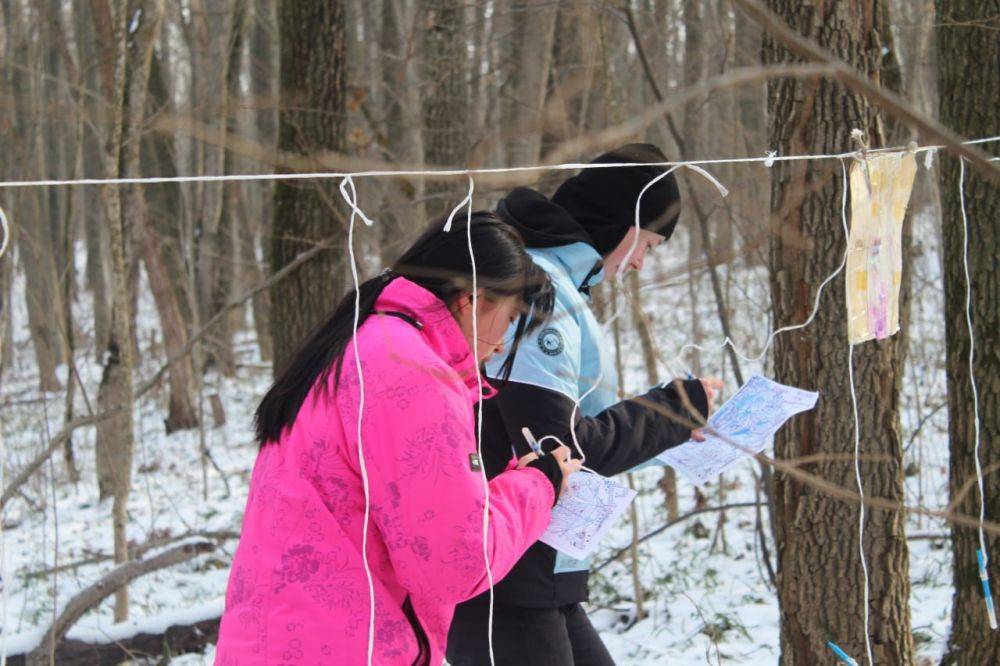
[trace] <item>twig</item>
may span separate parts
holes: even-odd
[[[664,524],[639,538],[634,542],[636,546],[660,534],[671,527],[699,514],[716,512],[739,508],[747,508],[757,506],[758,502],[743,502],[717,506],[712,506],[694,510],[684,514]],[[617,550],[608,558],[592,569],[592,572],[596,573],[612,563],[618,560],[632,549],[633,545],[630,545]]]
[[[67,424],[53,437],[45,448],[40,452],[25,466],[19,472],[4,488],[0,500],[0,509],[6,506],[7,502],[16,495],[18,491],[28,480],[61,445],[66,441],[77,428],[92,425],[116,415],[121,408],[114,408],[97,415],[81,417],[74,420]]]
[[[831,77],[875,104],[891,115],[915,127],[929,142],[942,144],[957,155],[962,156],[980,168],[985,177],[1000,182],[1000,166],[990,161],[989,157],[979,149],[972,146],[962,145],[962,139],[950,130],[931,118],[921,113],[892,92],[879,87],[860,75],[850,66],[834,56],[817,44],[795,32],[779,17],[764,7],[756,0],[732,0],[733,4],[743,11],[747,16],[791,52],[809,62],[825,65],[832,68]]]
[[[239,532],[231,531],[202,531],[198,530],[168,537],[152,538],[130,550],[133,557],[139,559],[149,551],[192,538],[200,538],[215,541],[220,544],[225,541],[239,538]],[[22,575],[28,579],[37,579],[85,566],[100,563],[113,559],[113,554],[98,553],[85,558],[57,566],[29,572]]]

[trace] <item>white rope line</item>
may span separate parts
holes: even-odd
[[[352,337],[355,356],[355,361],[359,384],[359,401],[356,432],[358,456],[365,500],[362,536],[362,558],[368,586],[370,606],[369,613],[367,649],[367,665],[371,666],[373,657],[375,625],[375,595],[373,578],[367,556],[367,540],[371,509],[370,490],[363,450],[362,437],[362,422],[365,403],[365,390],[363,374],[358,344],[358,334],[360,311],[360,283],[354,245],[354,232],[355,222],[358,215],[370,225],[371,221],[361,212],[357,205],[357,192],[351,177],[347,176],[340,184],[340,191],[344,199],[352,210],[349,223],[348,244],[351,271],[355,290],[355,306]]]
[[[472,296],[474,345],[478,347],[476,307],[477,283],[474,254],[471,241],[471,200],[474,174],[491,174],[657,165],[672,168],[654,181],[683,166],[697,171],[714,183],[725,197],[725,188],[699,165],[761,163],[770,168],[775,162],[840,159],[846,177],[843,159],[856,156],[858,151],[830,154],[777,156],[772,150],[764,156],[651,163],[578,163],[498,168],[418,170],[378,170],[351,172],[266,173],[160,177],[25,180],[0,182],[0,189],[29,187],[224,182],[342,178],[340,192],[351,210],[348,238],[352,276],[355,287],[355,308],[353,339],[359,383],[359,405],[357,429],[359,462],[366,501],[362,539],[362,557],[369,587],[370,607],[367,664],[372,664],[374,640],[375,604],[373,580],[366,553],[368,527],[370,520],[370,493],[362,445],[362,420],[364,405],[364,383],[357,341],[360,301],[358,268],[353,242],[354,224],[358,216],[368,226],[374,224],[358,206],[353,177],[425,176],[468,176],[470,185],[469,197],[453,211],[446,224],[448,230],[457,210],[468,201],[469,248],[473,269],[473,292]],[[960,157],[960,190],[965,237],[966,315],[970,333],[969,367],[975,406],[975,459],[980,492],[980,523],[979,536],[984,568],[986,555],[984,530],[985,510],[981,464],[979,459],[980,443],[977,388],[972,374],[974,351],[971,318],[971,288],[968,269],[968,228],[964,196],[964,159]],[[869,633],[868,572],[863,550],[864,498],[860,467],[860,429],[853,375],[853,343],[849,349],[849,375],[855,423],[855,470],[861,499],[859,525],[859,548],[865,580],[865,639],[869,662],[874,664]],[[837,269],[820,284],[810,317],[801,324],[781,328],[771,333],[761,354],[753,359],[742,354],[728,337],[721,345],[730,344],[740,357],[748,361],[762,359],[777,334],[805,327],[815,319],[822,290],[843,268],[847,258]],[[484,509],[484,553],[490,587],[490,657],[493,664],[492,636],[493,622],[493,583],[487,548],[489,495],[487,482]],[[6,619],[5,558],[2,527],[0,527],[0,597],[2,618]],[[575,417],[582,401],[599,386],[604,373],[574,404],[570,426],[574,445],[583,460],[584,456],[575,432]],[[4,233],[0,251],[0,259],[4,256],[10,241],[9,223],[1,207],[0,220]],[[925,166],[933,159],[933,152],[946,147],[937,145],[914,148],[912,152],[929,152]],[[963,145],[981,144],[1000,140],[1000,135],[965,141]],[[5,632],[0,638],[0,665],[5,662]],[[480,410],[477,421],[477,436],[482,432],[482,398],[480,394]],[[867,151],[871,153],[901,151],[906,147],[895,147]],[[3,475],[3,439],[0,435],[0,481]],[[683,347],[675,360],[688,349],[706,350],[701,346],[690,344]],[[846,228],[846,181],[841,214]],[[636,237],[625,260],[631,256],[637,244]],[[996,628],[996,617],[991,613],[991,627]],[[640,201],[636,201],[636,225]],[[478,444],[482,462],[481,435]],[[477,380],[481,374],[476,361]]]
[[[644,194],[655,184],[669,175],[681,166],[677,165],[672,167],[650,180],[643,188],[638,195],[634,209],[634,225],[636,232],[628,252],[619,265],[613,278],[620,283],[629,261],[636,249],[639,241],[641,200]],[[706,170],[694,164],[683,165],[707,179],[716,187],[722,197],[728,196],[729,191],[719,180]],[[626,295],[615,312],[603,325],[606,330],[624,311],[631,303],[631,295],[627,289],[623,288],[619,290]],[[676,358],[667,364],[670,371],[674,371],[673,362]],[[596,387],[596,384],[580,400]],[[598,377],[599,384],[603,377]],[[573,429],[574,439],[575,441],[575,429]],[[579,407],[578,402],[574,407]],[[682,374],[691,374],[686,372]]]
[[[849,342],[848,370],[854,425],[854,459],[855,473],[859,496],[860,497],[858,531],[859,541],[858,548],[863,574],[863,605],[864,633],[866,652],[869,664],[874,665],[869,628],[870,621],[869,614],[869,602],[870,590],[869,575],[864,548],[864,526],[865,514],[864,491],[861,472],[860,455],[860,424],[853,370],[853,358],[854,346],[853,342]]]
[[[478,352],[479,341],[478,332],[478,276],[471,232],[473,207],[474,181],[470,174],[468,180],[469,189],[465,198],[452,210],[444,227],[444,231],[450,231],[453,219],[462,206],[467,206],[467,244],[472,272],[471,298],[472,320],[472,350],[478,395],[477,400],[476,431],[477,451],[484,494],[482,521],[483,553],[489,591],[488,636],[488,649],[491,666],[495,666],[493,645],[494,607],[494,582],[489,553],[489,526],[490,494],[482,441],[483,413],[483,401],[482,380]]]
[[[465,197],[451,210],[442,231],[450,232],[452,228],[454,218],[463,207],[468,207],[468,221],[471,225],[472,200],[474,189],[473,181],[471,175],[469,177],[469,189]],[[472,253],[470,244],[470,257],[474,266],[474,256]],[[475,282],[476,277],[474,273],[473,278]],[[471,244],[471,237],[469,241]]]
[[[642,189],[637,197],[634,209],[634,224],[635,232],[632,242],[628,251],[617,268],[614,278],[620,281],[626,270],[630,259],[638,245],[640,228],[640,215],[641,201],[644,194],[655,184],[679,168],[678,166],[673,166],[649,181]],[[619,311],[609,321],[609,323],[618,317]]]
[[[866,654],[869,666],[874,666],[874,661],[870,635],[870,587],[869,574],[864,547],[865,510],[863,481],[861,472],[860,451],[861,447],[860,434],[860,421],[854,376],[853,360],[854,356],[854,342],[850,339],[849,322],[848,323],[849,352],[848,357],[848,375],[854,427],[854,463],[856,482],[860,499],[858,523],[858,549],[863,575],[863,625]],[[845,178],[842,205],[843,220],[846,226],[846,201],[848,186],[845,169]],[[849,231],[845,229],[845,263],[850,242]],[[844,284],[845,304],[849,295],[849,279],[845,279]],[[866,150],[862,157],[867,160]],[[867,177],[867,162],[865,162],[866,173]],[[870,181],[868,185],[870,191]]]
[[[965,315],[969,338],[969,350],[968,357],[969,379],[973,397],[974,423],[974,455],[978,486],[980,494],[979,538],[981,550],[986,554],[986,546],[983,525],[985,514],[984,482],[980,458],[980,446],[981,446],[978,391],[974,373],[975,340],[971,312],[971,283],[969,267],[969,229],[964,190],[965,160],[960,158],[959,182],[960,204],[963,226],[963,268],[965,280]]]
[[[974,371],[975,341],[971,310],[971,300],[972,296],[969,266],[969,228],[964,188],[965,168],[965,158],[959,158],[959,193],[960,207],[963,225],[963,267],[965,282],[965,315],[969,338],[968,369],[973,399],[974,423],[974,458],[980,501],[978,536],[980,547],[977,564],[981,581],[984,591],[984,600],[986,604],[990,627],[995,631],[998,627],[997,616],[989,586],[988,571],[989,558],[984,531],[984,524],[986,511],[983,473],[980,459],[981,439],[981,427],[979,415],[979,396]]]
[[[750,363],[759,362],[767,353],[777,335],[788,332],[805,328],[813,322],[818,313],[820,301],[824,288],[844,270],[848,256],[848,246],[847,241],[849,234],[847,219],[847,196],[849,185],[848,173],[843,159],[841,159],[842,172],[844,181],[841,204],[841,217],[845,238],[845,245],[843,258],[839,266],[820,283],[815,296],[812,310],[807,319],[800,323],[787,326],[771,331],[761,352],[755,356],[750,356],[741,351],[733,340],[728,336],[717,346],[704,346],[694,343],[688,343],[682,346],[673,360],[683,364],[682,356],[689,350],[696,350],[700,352],[720,351],[728,345],[740,359]]]
[[[0,521],[0,666],[5,666],[7,661],[7,654],[6,650],[8,630],[7,615],[7,596],[6,585],[7,579],[5,537],[5,532],[2,519]],[[0,208],[0,227],[4,236],[0,242],[0,260],[1,262],[10,244],[10,238],[11,234],[9,222],[1,205]],[[6,487],[5,470],[6,452],[2,428],[0,428],[0,487]],[[3,345],[3,336],[0,334],[0,357],[2,357]]]
[[[540,448],[542,443],[546,441],[551,439],[561,446],[567,446],[560,438],[554,435],[547,435],[536,441]],[[591,473],[600,475],[599,473],[592,469],[586,466],[581,464],[581,469]]]
[[[337,179],[369,177],[438,176],[466,176],[524,172],[631,167],[640,166],[689,167],[701,165],[763,163],[767,165],[782,161],[804,161],[845,158],[857,155],[857,150],[842,153],[780,156],[768,154],[761,157],[727,158],[681,161],[601,163],[590,163],[576,162],[545,165],[464,169],[424,169],[376,170],[345,172],[337,171],[294,173],[269,173],[158,177],[58,179],[38,180],[24,180],[0,182],[0,189],[28,187],[145,184],[158,184],[196,182],[228,182],[282,180]],[[868,150],[869,154],[910,150],[908,145]],[[1000,135],[962,142],[962,145],[976,145],[1000,140]],[[916,153],[947,148],[940,144],[913,148]]]
[[[10,243],[10,235],[11,237],[9,222],[1,205],[0,208],[0,227],[2,227],[3,234],[3,238],[0,242],[0,258],[3,257]]]
[[[574,404],[570,418],[570,433],[574,447],[579,455],[581,460],[581,464],[586,463],[586,457],[580,445],[576,431],[576,415],[580,409],[582,401],[601,385],[604,377],[604,372],[602,367],[595,382],[578,398],[573,400]]]

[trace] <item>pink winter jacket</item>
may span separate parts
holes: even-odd
[[[441,664],[454,606],[488,587],[483,545],[484,482],[470,457],[476,450],[473,407],[481,394],[491,394],[489,386],[476,382],[474,360],[457,322],[440,299],[413,283],[398,277],[383,291],[372,314],[357,333],[364,391],[361,439],[371,498],[367,550],[375,594],[374,664]],[[369,630],[369,591],[361,554],[365,500],[358,456],[357,423],[360,392],[353,343],[348,343],[339,386],[322,395],[318,384],[305,401],[292,428],[260,450],[253,472],[240,541],[232,564],[215,660],[220,665],[276,664],[365,664]],[[517,469],[512,467],[489,482],[488,550],[494,582],[501,579],[548,526],[555,494],[551,482],[538,469]],[[386,312],[401,313],[419,322],[419,326]]]

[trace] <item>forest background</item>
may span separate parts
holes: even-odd
[[[1000,197],[996,142],[963,148],[958,141],[1000,134],[1000,4],[995,0],[591,0],[351,0],[0,0],[0,181],[526,166],[582,161],[626,141],[650,141],[678,160],[843,153],[857,149],[850,131],[861,129],[869,146],[944,145],[937,156],[922,154],[906,221],[901,331],[891,339],[858,345],[853,356],[866,513],[863,549],[870,572],[866,630],[842,275],[829,282],[810,326],[779,336],[763,359],[751,362],[719,344],[726,337],[755,357],[773,329],[807,320],[821,282],[838,268],[845,248],[840,206],[845,184],[840,160],[704,165],[730,190],[727,198],[691,170],[678,171],[685,203],[678,232],[642,274],[598,289],[595,306],[610,330],[626,396],[684,369],[726,377],[729,394],[754,372],[821,393],[820,405],[778,434],[773,451],[699,491],[663,468],[628,475],[641,496],[598,554],[591,613],[620,663],[829,663],[829,639],[863,662],[868,634],[876,663],[1000,663],[1000,632],[989,631],[975,559],[980,498],[974,465],[978,427],[989,555],[1000,558],[1000,346]],[[347,240],[349,214],[335,178],[0,188],[0,204],[10,220],[9,248],[0,260],[0,396],[3,478],[3,649],[30,663],[105,663],[188,653],[176,662],[209,660],[254,455],[250,417],[275,368],[351,285]],[[355,247],[363,278],[387,266],[430,219],[451,210],[467,192],[467,178],[428,175],[355,178],[359,205],[376,224],[357,230]],[[518,183],[549,191],[568,171],[543,170],[476,176],[475,208],[487,208]],[[970,382],[969,329],[974,332],[978,422]],[[972,281],[966,322],[965,252]]]

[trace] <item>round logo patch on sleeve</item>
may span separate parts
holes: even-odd
[[[556,328],[545,328],[538,334],[538,345],[542,352],[550,356],[555,356],[563,352],[565,346],[562,334]]]

